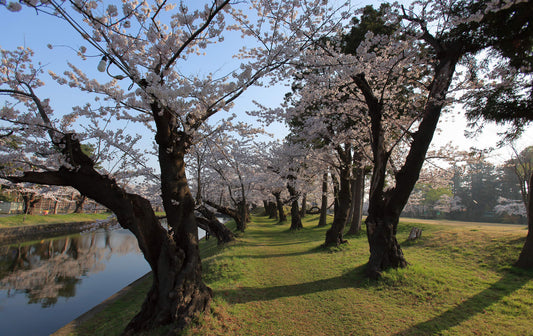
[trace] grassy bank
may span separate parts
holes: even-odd
[[[43,224],[68,223],[91,221],[96,220],[100,220],[108,218],[110,215],[108,212],[103,214],[69,214],[47,215],[14,215],[10,216],[0,217],[0,228],[27,226]]]
[[[318,217],[310,215],[304,219],[304,229],[298,232],[287,231],[289,224],[279,225],[264,217],[255,217],[244,235],[238,238],[237,242],[223,248],[216,247],[214,239],[201,243],[206,281],[215,293],[210,314],[205,314],[187,331],[186,335],[478,335],[531,335],[533,331],[533,273],[521,271],[510,266],[518,255],[526,234],[524,227],[481,227],[477,225],[436,225],[432,223],[401,223],[398,236],[410,265],[407,269],[387,271],[381,281],[373,282],[364,278],[364,266],[369,257],[366,236],[349,237],[349,243],[340,248],[324,250],[320,247],[327,228],[316,228]],[[146,282],[78,327],[70,335],[118,335],[126,323],[138,309],[149,286]],[[423,237],[414,243],[405,241],[410,229],[415,225],[424,229]],[[163,329],[148,335],[165,334]]]

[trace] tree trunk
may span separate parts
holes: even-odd
[[[22,197],[23,203],[23,213],[26,214],[24,215],[29,214],[30,205],[29,204],[29,198],[27,196],[23,195]]]
[[[175,134],[170,111],[164,111],[162,116],[155,112],[158,108],[153,106],[157,127],[156,141],[159,146],[158,154],[161,173],[161,188],[163,204],[170,230],[170,239],[160,239],[163,241],[146,244],[148,249],[160,250],[160,256],[157,261],[156,272],[154,272],[154,283],[140,311],[126,328],[125,334],[132,334],[141,330],[148,330],[161,325],[172,323],[177,334],[196,316],[208,308],[212,295],[211,289],[206,286],[202,279],[202,270],[198,246],[198,229],[194,215],[195,202],[189,189],[186,176],[184,157],[190,142],[187,134]],[[150,204],[146,202],[146,212],[155,217]]]
[[[353,217],[355,209],[355,201],[356,203],[355,196],[355,180],[353,177],[350,182],[351,201],[349,210],[347,218],[347,224],[352,222]],[[352,174],[355,173],[355,169],[352,173]]]
[[[237,205],[237,207],[240,219],[241,219],[239,224],[237,228],[239,231],[244,232],[246,228],[247,224],[250,220],[248,209],[247,205],[245,201],[240,201]]]
[[[406,267],[407,263],[404,257],[403,252],[396,238],[396,230],[398,222],[393,218],[387,218],[384,216],[376,216],[370,213],[366,221],[367,231],[367,236],[370,248],[370,258],[368,262],[367,274],[372,278],[379,278],[382,271],[392,267],[393,268]]]
[[[338,216],[336,214],[339,208],[339,203],[340,195],[339,197],[340,188],[339,181],[336,176],[332,174],[331,177],[332,181],[334,198],[333,203],[333,213],[334,217]]]
[[[346,225],[351,203],[350,182],[351,160],[351,147],[349,144],[345,144],[345,148],[343,149],[339,146],[337,150],[341,159],[341,164],[339,177],[340,181],[338,200],[338,206],[335,212],[334,220],[330,229],[326,232],[326,236],[324,246],[338,246],[346,242],[343,238],[343,232]]]
[[[83,213],[83,207],[87,197],[83,195],[79,195],[76,199],[75,204],[75,208],[74,213]]]
[[[57,214],[58,212],[59,205],[59,201],[56,200],[54,203],[54,205],[53,214]]]
[[[281,200],[281,192],[277,192],[272,194],[275,196],[277,209],[278,213],[279,223],[285,222],[287,219],[285,212],[284,213],[283,203]]]
[[[264,212],[264,216],[268,216],[269,215],[269,211],[268,207],[269,205],[267,200],[263,200]]]
[[[246,228],[246,223],[252,222],[251,221],[250,208],[247,202],[243,200],[241,200],[237,205],[242,219],[243,217],[244,229]]]
[[[198,211],[206,218],[198,218],[196,219],[202,221],[202,226],[199,225],[201,228],[215,236],[219,245],[233,241],[235,238],[234,234],[223,224],[216,218],[215,214],[204,206],[199,206]]]
[[[385,191],[385,185],[386,169],[390,154],[385,145],[385,136],[383,126],[383,103],[378,100],[363,73],[352,77],[355,83],[364,95],[371,120],[372,147],[374,166],[370,188],[369,207],[369,214],[366,221],[367,229],[367,235],[370,247],[370,256],[367,268],[368,277],[375,278],[380,277],[382,271],[390,268],[405,267],[407,263],[396,237],[396,233],[400,215],[417,181],[440,116],[445,100],[446,95],[455,71],[455,67],[463,52],[462,42],[440,43],[432,44],[438,50],[434,76],[418,129],[413,135],[410,148],[403,166],[395,175],[396,184],[392,189]]]
[[[291,223],[290,230],[299,230],[303,228],[302,222],[301,220],[298,202],[298,194],[293,186],[289,182],[287,185],[292,202],[291,203]]]
[[[269,201],[268,204],[269,214],[269,218],[272,219],[278,219],[278,214],[277,207],[275,202]]]
[[[302,197],[301,207],[300,212],[300,217],[303,218],[306,216],[307,210],[307,196],[305,192]]]
[[[302,222],[301,220],[299,208],[298,204],[298,200],[297,198],[292,201],[291,208],[291,223],[290,230],[299,230],[303,228]]]
[[[519,257],[518,261],[516,262],[516,266],[526,269],[533,269],[533,198],[531,194],[533,179],[533,175],[532,173],[529,179],[528,192],[528,203],[527,212],[528,228],[528,232],[525,243]]]
[[[173,224],[171,234],[146,244],[151,253],[160,252],[155,265],[151,264],[154,276],[154,282],[139,312],[126,327],[124,335],[131,335],[142,330],[149,330],[161,325],[174,324],[175,330],[182,330],[199,312],[203,312],[208,307],[212,294],[211,290],[204,284],[201,278],[201,266],[199,258],[194,256],[197,251],[197,237],[179,237],[176,231],[177,226]],[[140,215],[140,210],[135,212],[136,220],[154,216],[149,203],[145,200],[144,214]],[[189,215],[187,219],[189,223],[194,221],[196,227],[195,219]],[[190,202],[194,202],[191,196]]]
[[[24,194],[23,196],[22,194],[23,204],[23,212],[25,215],[28,214],[33,214],[34,208],[37,203],[41,200],[41,197],[38,197],[33,194]]]
[[[137,239],[139,246],[153,273],[153,283],[140,311],[127,326],[124,334],[131,334],[139,330],[147,330],[164,324],[175,323],[177,327],[182,327],[190,322],[199,310],[204,310],[210,300],[211,292],[201,281],[197,281],[201,275],[199,259],[191,260],[190,251],[194,252],[194,246],[189,245],[178,245],[175,228],[170,235],[163,229],[153,211],[150,202],[137,195],[127,193],[110,178],[99,174],[90,167],[83,166],[75,170],[70,170],[63,168],[55,172],[27,172],[21,177],[13,177],[9,179],[14,182],[27,182],[53,185],[70,186],[77,189],[81,193],[108,207],[117,217],[118,221],[122,227],[131,231]]]
[[[323,176],[322,187],[322,195],[321,204],[320,217],[318,225],[318,227],[321,227],[326,226],[327,216],[327,209],[328,207],[327,202],[328,200],[327,196],[328,190],[328,185],[327,180],[328,174],[324,172]]]
[[[362,213],[364,189],[364,168],[355,168],[354,171],[354,178],[352,182],[352,213],[351,224],[349,229],[346,235],[356,235],[360,234],[362,225]]]

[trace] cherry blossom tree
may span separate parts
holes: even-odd
[[[370,252],[368,275],[377,278],[383,270],[392,267],[405,267],[407,263],[396,238],[399,217],[415,185],[442,112],[451,101],[451,94],[454,90],[467,88],[463,84],[476,69],[472,58],[477,55],[487,58],[490,54],[478,54],[490,48],[497,48],[501,41],[488,33],[493,25],[497,24],[493,17],[497,16],[499,22],[510,21],[513,27],[518,27],[529,19],[512,14],[522,6],[521,1],[502,4],[496,1],[455,1],[444,4],[430,1],[417,1],[408,8],[398,6],[383,10],[379,15],[390,28],[384,31],[373,31],[371,25],[366,31],[365,36],[352,45],[353,54],[343,53],[327,44],[312,50],[311,64],[323,70],[325,65],[329,65],[330,76],[317,76],[308,82],[327,81],[322,90],[306,90],[310,104],[323,96],[329,92],[340,100],[348,93],[353,94],[348,115],[360,125],[369,125],[373,167],[370,190],[369,213],[366,221]],[[458,64],[464,65],[470,72],[456,71]],[[391,161],[392,157],[402,157],[400,165]],[[507,31],[503,39],[511,39],[512,31]],[[387,181],[387,173],[391,169],[391,181]],[[317,72],[310,71],[310,76]]]
[[[407,264],[395,236],[399,216],[416,182],[441,114],[447,103],[446,96],[453,88],[452,80],[462,78],[455,68],[461,62],[468,66],[469,57],[495,45],[491,36],[484,36],[481,32],[487,31],[480,28],[496,24],[487,17],[516,4],[510,3],[505,5],[488,1],[455,2],[445,5],[433,2],[416,2],[408,9],[399,10],[402,26],[400,30],[408,36],[394,36],[383,41],[384,35],[367,36],[367,40],[360,45],[357,50],[359,57],[365,58],[373,54],[385,64],[384,71],[379,77],[375,77],[379,68],[355,73],[352,78],[359,91],[364,95],[371,121],[374,168],[371,186],[369,215],[366,221],[371,254],[368,271],[370,276],[379,276],[381,271],[390,267],[402,267]],[[384,126],[384,117],[388,112],[392,106],[396,113],[403,107],[416,114],[415,130],[410,132],[410,144],[403,164],[394,175],[395,185],[391,188],[384,190],[384,181],[386,163],[390,154],[385,145],[386,134]],[[389,92],[392,78],[395,82],[397,89],[403,89],[398,84],[398,79],[407,80],[404,85],[416,86],[422,94],[419,99],[410,104],[393,106],[384,98],[398,96],[399,91],[392,96]],[[421,76],[416,83],[424,83],[421,87],[410,81],[418,76],[413,73],[415,63],[419,65],[418,72]],[[501,19],[513,20],[512,11],[503,15]],[[379,44],[383,49],[375,49]],[[429,29],[430,25],[437,29]]]
[[[230,201],[230,207],[225,206],[215,198],[219,195],[205,196],[201,197],[207,204],[215,208],[220,212],[233,218],[237,225],[239,231],[244,232],[247,224],[250,220],[249,207],[249,200],[251,196],[255,191],[255,181],[254,174],[257,170],[256,161],[253,155],[259,151],[253,142],[253,138],[237,138],[229,134],[219,134],[205,141],[209,150],[208,159],[205,164],[207,168],[213,171],[218,178],[218,182],[214,188],[226,191],[225,195]]]
[[[313,184],[309,179],[315,173],[312,169],[311,150],[310,148],[299,143],[294,142],[289,138],[277,146],[271,148],[270,155],[272,156],[269,169],[274,172],[280,179],[286,183],[286,187],[289,194],[289,198],[287,202],[291,204],[291,230],[299,230],[303,228],[301,219],[302,215],[299,205],[299,199],[304,208],[303,201],[304,196],[311,192]]]
[[[263,199],[268,199],[267,201],[275,214],[269,217],[278,219],[278,223],[283,223],[288,219],[284,208],[285,200],[290,198],[287,195],[288,191],[286,187],[286,181],[279,173],[279,167],[282,167],[283,165],[278,154],[281,143],[278,141],[272,141],[261,145],[261,155],[257,156],[258,159],[257,166],[262,168],[256,172],[255,177],[258,186],[260,186]]]
[[[293,85],[293,93],[286,98],[287,107],[284,112],[284,116],[291,129],[293,141],[304,143],[318,151],[335,153],[329,165],[335,169],[339,178],[339,189],[337,194],[334,220],[331,229],[326,233],[325,246],[338,245],[345,242],[343,235],[344,230],[355,204],[359,205],[360,211],[362,193],[354,195],[359,196],[356,201],[352,196],[352,185],[356,180],[351,175],[363,168],[365,145],[369,142],[365,141],[367,133],[353,126],[358,122],[364,125],[363,121],[353,119],[347,109],[358,108],[357,103],[352,101],[350,95],[343,92],[336,86],[334,70],[326,65],[317,65],[316,67],[310,66],[310,70],[298,75]],[[361,191],[362,187],[360,183],[357,191]]]
[[[527,213],[526,208],[521,200],[512,200],[500,197],[498,199],[498,204],[494,207],[494,211],[498,214],[516,215],[526,217]]]
[[[278,71],[281,76],[286,65],[304,49],[320,31],[328,30],[330,22],[324,1],[241,1],[219,0],[196,3],[192,9],[182,3],[172,4],[165,1],[145,2],[125,1],[118,5],[95,1],[29,1],[23,3],[40,13],[55,16],[77,32],[86,45],[78,51],[83,60],[89,52],[102,55],[98,69],[110,75],[112,80],[102,84],[73,64],[63,75],[50,74],[60,84],[78,88],[86,93],[97,96],[96,108],[90,104],[73,108],[73,112],[55,116],[48,99],[41,99],[35,91],[44,84],[39,79],[42,68],[31,64],[31,51],[2,52],[1,93],[10,96],[17,104],[7,103],[2,109],[2,119],[8,123],[3,134],[16,133],[18,137],[28,139],[17,153],[14,146],[5,148],[4,162],[17,162],[3,170],[5,177],[16,182],[70,186],[111,209],[121,225],[134,233],[154,275],[153,284],[139,313],[126,328],[126,334],[172,323],[177,333],[199,312],[205,311],[210,301],[211,291],[202,281],[194,200],[188,185],[185,156],[191,147],[203,137],[202,126],[214,115],[222,111],[228,111],[247,88],[259,82],[264,75]],[[81,141],[93,138],[104,139],[125,154],[127,161],[138,168],[137,174],[150,173],[149,167],[143,167],[144,157],[131,148],[139,138],[127,135],[113,123],[122,121],[139,123],[154,134],[160,182],[160,192],[169,227],[168,232],[161,226],[148,200],[120,184],[119,175],[112,176],[98,166],[95,158],[83,153]],[[190,75],[188,62],[233,33],[244,35],[244,41],[254,40],[250,47],[237,50],[233,53],[245,61],[220,79],[215,73],[202,76]],[[77,131],[74,122],[83,118],[90,121],[83,131]],[[20,3],[11,2],[6,6],[11,10],[20,10]],[[129,81],[128,90],[120,84],[120,80]],[[253,10],[250,20],[243,12]]]

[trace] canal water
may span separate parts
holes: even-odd
[[[49,335],[148,272],[149,267],[138,247],[135,237],[128,230],[116,229],[99,229],[95,231],[32,242],[26,242],[13,245],[0,246],[0,335],[19,336],[28,336]]]

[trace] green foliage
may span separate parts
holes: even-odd
[[[481,155],[478,159],[469,162],[464,172],[457,171],[453,179],[454,185],[453,190],[455,196],[461,198],[461,203],[466,209],[462,212],[452,214],[453,219],[478,221],[495,220],[495,215],[493,210],[497,203],[498,197],[499,182],[496,167]]]
[[[510,65],[517,69],[526,70],[530,72],[533,71],[533,7],[531,1],[524,1],[515,4],[504,10],[494,13],[489,14],[482,23],[481,30],[484,37],[488,42],[506,58],[510,59]],[[530,114],[529,119],[533,118]]]
[[[349,33],[342,36],[342,51],[347,54],[355,55],[358,47],[365,38],[366,32],[372,32],[377,35],[392,35],[399,27],[399,22],[387,22],[384,18],[386,13],[391,12],[391,6],[387,3],[382,3],[377,11],[370,5],[364,7],[360,16],[352,18],[351,22],[352,26]]]
[[[437,188],[429,188],[425,193],[425,200],[423,200],[429,204],[435,204],[442,196],[443,195],[447,195],[452,196],[452,193],[450,187],[441,187]]]
[[[467,118],[475,124],[481,118],[503,124],[512,124],[514,132],[508,132],[506,138],[514,139],[522,133],[524,127],[533,120],[533,116],[531,112],[533,105],[533,88],[531,84],[531,77],[533,69],[533,7],[531,1],[525,1],[516,3],[504,10],[488,14],[480,23],[471,23],[458,26],[453,32],[457,34],[463,34],[465,42],[470,48],[478,51],[490,47],[499,54],[500,58],[497,62],[504,63],[503,68],[515,68],[516,72],[507,72],[501,71],[499,81],[506,82],[506,85],[491,85],[480,89],[473,93],[466,105],[468,110]],[[464,17],[468,17],[482,8],[488,1],[465,1],[459,3],[455,10],[461,12]]]
[[[17,198],[8,193],[4,192],[0,190],[0,201],[3,202],[14,202],[16,199]]]
[[[452,192],[451,187],[434,187],[427,183],[416,184],[414,191],[422,191],[422,199],[423,197],[422,203],[428,206],[432,206],[443,196],[441,195],[446,195],[453,196]]]

